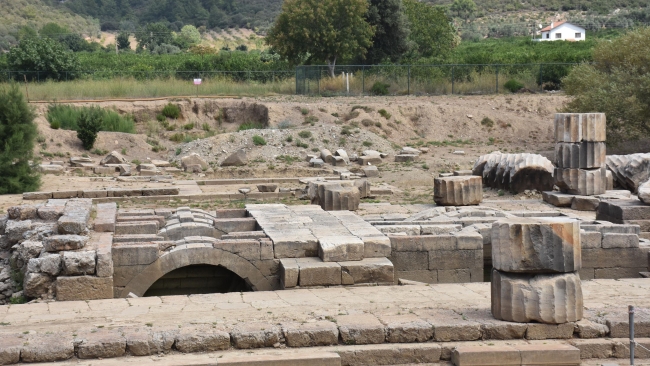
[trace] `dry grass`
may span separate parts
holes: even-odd
[[[181,96],[192,96],[197,95],[197,88],[191,81],[174,79],[159,79],[149,80],[121,79],[117,78],[109,80],[79,80],[67,82],[56,82],[50,81],[42,83],[32,83],[28,85],[30,100],[48,100],[93,99],[120,98],[147,98]],[[295,94],[295,81],[291,79],[270,83],[242,82],[220,79],[210,79],[205,81],[198,88],[198,96],[224,95],[233,96],[256,96],[278,94]]]

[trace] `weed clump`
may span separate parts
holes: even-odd
[[[504,85],[504,87],[508,90],[513,93],[515,93],[524,88],[524,84],[516,80],[512,79],[507,81]]]
[[[481,125],[485,126],[489,128],[492,128],[494,125],[494,121],[488,117],[484,117],[481,122]]]
[[[162,109],[161,114],[166,117],[169,118],[173,119],[177,119],[180,117],[181,113],[180,108],[176,105],[169,103]]]
[[[254,145],[259,146],[263,146],[267,144],[266,140],[261,136],[258,135],[254,135],[252,138]]]
[[[388,120],[389,119],[393,116],[392,115],[384,109],[380,109],[378,112],[382,117]]]

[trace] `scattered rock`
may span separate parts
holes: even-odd
[[[276,184],[258,184],[257,187],[259,192],[275,192],[278,187],[278,185]]]
[[[221,164],[221,166],[242,166],[247,165],[248,161],[246,153],[244,149],[240,149],[233,153],[224,160]]]
[[[181,166],[187,170],[187,167],[191,165],[200,165],[201,169],[203,170],[208,168],[209,167],[206,161],[200,156],[196,153],[192,153],[192,154],[185,156],[181,158]]]
[[[118,152],[117,151],[113,151],[110,153],[100,161],[100,165],[115,164],[128,164],[128,162],[124,156]]]

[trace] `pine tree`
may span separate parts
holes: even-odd
[[[37,134],[37,128],[34,122],[35,115],[25,100],[17,85],[13,85],[7,89],[0,89],[0,194],[14,194],[37,190],[40,185],[40,175],[29,165],[33,155],[34,141]]]

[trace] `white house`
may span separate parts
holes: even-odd
[[[585,29],[567,22],[561,21],[563,22],[551,23],[551,25],[544,28],[541,31],[542,38],[536,40],[541,41],[557,41],[561,40],[570,41],[584,41],[586,37]]]

